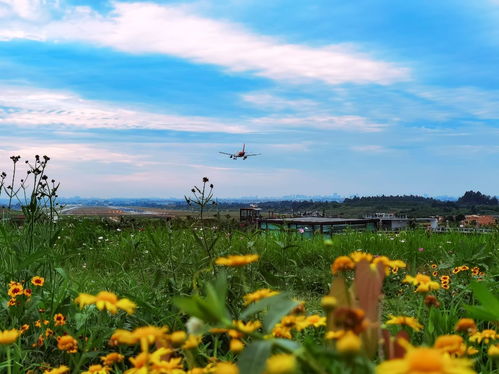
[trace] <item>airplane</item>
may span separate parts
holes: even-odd
[[[243,158],[244,161],[245,159],[246,161],[247,157],[260,155],[260,153],[256,154],[250,154],[246,153],[245,148],[245,144],[243,144],[243,146],[242,150],[232,154],[233,153],[219,152],[220,153],[225,155],[229,155],[229,158],[236,160],[238,159],[236,158]]]

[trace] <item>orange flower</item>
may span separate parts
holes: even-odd
[[[385,323],[389,325],[393,324],[398,325],[403,325],[407,326],[411,328],[415,331],[420,331],[423,327],[416,318],[412,317],[404,316],[396,316],[390,315],[390,320],[389,320]]]
[[[438,349],[442,351],[450,354],[454,354],[458,356],[462,356],[466,350],[466,346],[462,337],[458,335],[452,334],[447,335],[442,335],[437,338],[434,344],[434,348]]]
[[[215,264],[220,266],[237,267],[242,266],[258,261],[258,260],[260,256],[256,254],[250,254],[248,255],[232,255],[225,257],[220,257],[215,260]]]
[[[16,296],[23,295],[24,288],[23,288],[22,284],[21,284],[17,282],[10,282],[9,287],[8,294],[11,298],[15,298]]]
[[[12,330],[8,330],[0,331],[0,345],[6,345],[15,342],[22,332],[16,329],[10,329]]]
[[[83,293],[79,294],[75,301],[81,308],[88,305],[95,304],[98,310],[108,310],[112,314],[116,314],[120,308],[122,310],[129,314],[133,314],[135,312],[136,304],[129,300],[125,298],[119,299],[114,293],[106,291],[101,291],[95,296],[89,294]]]
[[[259,300],[277,295],[280,292],[267,289],[260,289],[258,290],[253,292],[245,295],[243,297],[244,301],[244,305],[248,305]]]
[[[60,313],[56,313],[53,318],[55,323],[55,326],[62,326],[66,324],[66,319],[64,315]]]
[[[36,286],[40,287],[44,285],[45,278],[39,276],[35,276],[31,279],[31,283],[35,286]]]
[[[64,335],[66,336],[61,336],[57,337],[57,346],[59,350],[67,351],[69,353],[76,353],[78,350],[78,342],[73,337],[69,335]]]
[[[359,251],[355,251],[349,255],[351,258],[355,263],[359,263],[360,261],[365,260],[370,263],[371,263],[372,259],[373,259],[373,255],[369,253]]]
[[[333,274],[337,274],[338,272],[355,268],[355,264],[350,257],[346,256],[340,256],[335,259],[335,260],[331,266],[331,269]]]
[[[407,352],[404,358],[388,360],[380,364],[376,369],[375,374],[437,374],[476,374],[472,368],[473,362],[472,360],[451,357],[447,354],[437,349],[424,347],[415,348],[409,346]]]
[[[455,331],[458,331],[472,333],[476,331],[476,324],[474,320],[470,318],[462,318],[456,323],[455,327]]]
[[[104,365],[110,366],[116,363],[121,362],[124,360],[124,356],[121,354],[114,352],[112,353],[110,353],[105,356],[100,357]]]

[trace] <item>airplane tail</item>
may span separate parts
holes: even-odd
[[[243,144],[243,148],[242,150],[244,153],[245,149],[245,144]]]

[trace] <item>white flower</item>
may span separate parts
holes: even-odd
[[[204,322],[200,319],[196,317],[190,317],[188,321],[186,323],[186,328],[189,334],[194,335],[202,335],[204,328]]]

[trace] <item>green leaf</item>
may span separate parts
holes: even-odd
[[[261,374],[265,369],[266,360],[269,356],[271,352],[273,342],[269,340],[264,340],[251,343],[246,348],[241,354],[238,362],[238,366],[240,370],[240,374]]]
[[[496,314],[492,313],[487,309],[483,306],[466,306],[465,304],[464,309],[467,310],[470,316],[476,319],[484,320],[489,321],[496,321],[498,320],[498,316]]]
[[[298,302],[290,299],[286,299],[279,303],[273,303],[270,307],[267,313],[263,319],[263,328],[266,333],[270,333],[274,326],[280,321],[282,317],[286,315],[295,307],[299,304]]]
[[[262,299],[256,302],[251,304],[241,313],[240,318],[243,320],[247,319],[250,316],[260,312],[268,310],[272,304],[279,303],[289,299],[289,295],[286,293],[281,293],[274,296]]]
[[[472,282],[471,285],[475,298],[479,300],[482,306],[486,307],[489,312],[495,314],[495,320],[499,320],[499,299],[493,294],[488,289],[486,285],[482,282]]]
[[[281,347],[289,351],[295,351],[299,349],[300,349],[301,345],[295,341],[286,339],[282,339],[276,338],[278,339],[273,339],[274,345],[278,347]]]
[[[173,297],[173,304],[183,312],[191,316],[194,316],[204,320],[205,318],[204,312],[201,311],[195,298],[196,296],[191,297],[187,297]]]

